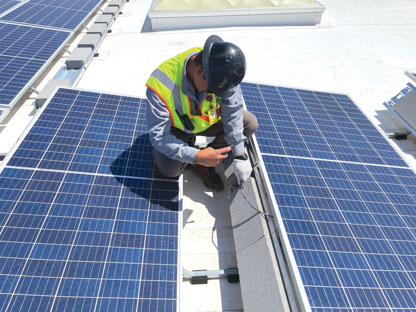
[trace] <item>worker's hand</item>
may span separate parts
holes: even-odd
[[[218,164],[224,159],[227,158],[228,153],[231,149],[231,147],[227,147],[219,149],[214,149],[210,147],[198,151],[196,155],[194,160],[194,164],[206,166],[204,167],[214,167]]]
[[[239,186],[240,185],[246,181],[250,176],[252,171],[252,167],[250,162],[247,158],[247,160],[235,159],[234,162],[234,173],[238,181]]]

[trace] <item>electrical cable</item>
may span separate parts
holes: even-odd
[[[256,212],[260,214],[267,219],[267,217],[274,218],[274,216],[266,213],[258,209],[253,205],[251,203],[245,194],[243,189],[243,185],[239,185],[238,187],[231,187],[231,190],[232,192],[237,191],[241,191],[242,198],[248,203],[249,207],[256,211]]]

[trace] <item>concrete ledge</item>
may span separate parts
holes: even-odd
[[[67,69],[79,69],[83,67],[85,65],[92,53],[92,48],[81,48],[77,47],[79,48],[75,48],[69,56],[66,61],[66,65]]]
[[[94,23],[103,23],[107,25],[110,25],[111,24],[113,20],[113,16],[112,15],[104,14],[106,15],[102,15],[98,16]]]
[[[60,86],[71,86],[71,81],[69,80],[50,80],[37,96],[36,100],[36,105],[38,108],[42,106],[50,96],[55,89]]]
[[[118,8],[120,7],[114,6],[108,6],[103,12],[102,14],[105,15],[109,15],[113,16],[117,15],[120,9]]]
[[[122,4],[123,6],[124,1],[122,0],[111,0],[108,6],[118,6],[116,7],[121,8]]]
[[[108,27],[109,26],[103,23],[95,23],[87,30],[87,34],[98,34],[101,36],[103,36],[106,32]]]
[[[6,118],[10,111],[8,108],[4,108],[0,107],[0,123]]]
[[[254,179],[252,177],[243,184],[243,191],[249,203],[242,196],[242,190],[236,190],[230,193],[230,212],[239,273],[242,299],[244,311],[263,312],[290,311],[289,305],[286,295],[285,290],[278,263],[264,216],[254,210],[253,207],[261,210],[258,197],[255,192]],[[234,185],[236,181],[234,174],[234,166],[232,162],[232,157],[228,157],[224,162],[225,174],[229,185]]]
[[[94,49],[97,45],[101,38],[101,35],[97,34],[89,34],[87,33],[81,40],[78,44],[78,47],[83,48],[88,48]]]

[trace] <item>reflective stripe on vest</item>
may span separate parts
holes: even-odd
[[[191,110],[191,103],[189,97],[182,93],[182,82],[184,66],[185,61],[188,55],[193,52],[199,52],[203,48],[192,48],[162,63],[151,75],[146,84],[150,88],[159,96],[166,106],[170,114],[171,118],[172,126],[188,133],[198,133],[203,131],[221,119],[218,113],[219,106],[216,102],[220,100],[213,94],[209,94],[200,104],[200,111],[201,115],[192,115]],[[194,128],[193,130],[187,129],[183,123],[179,115],[187,115]],[[208,115],[211,108],[215,113],[210,120]]]

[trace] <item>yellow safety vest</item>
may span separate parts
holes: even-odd
[[[184,66],[185,61],[188,55],[193,52],[199,52],[203,48],[192,48],[164,62],[155,70],[147,81],[146,86],[155,92],[164,103],[169,111],[171,118],[172,126],[188,133],[192,133],[196,134],[202,132],[221,119],[218,111],[221,98],[216,96],[212,93],[208,94],[204,100],[200,104],[199,111],[201,115],[191,115],[191,103],[189,97],[182,92],[182,82]]]

